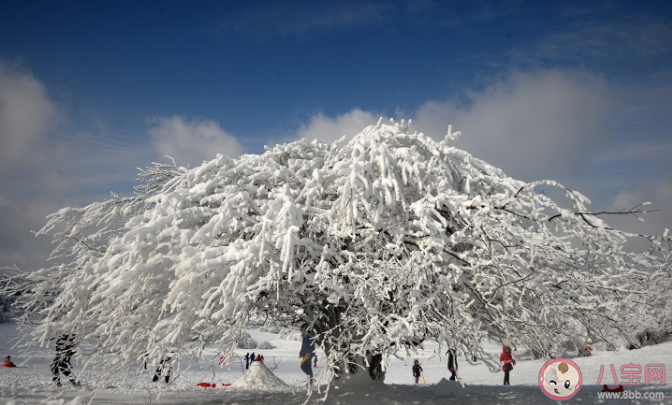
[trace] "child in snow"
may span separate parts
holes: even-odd
[[[423,372],[423,370],[421,366],[420,367],[419,362],[416,358],[416,360],[414,360],[414,364],[412,367],[413,376],[415,377],[415,384],[418,384],[419,380],[419,378]]]
[[[586,344],[584,349],[579,349],[579,356],[586,357],[588,357],[592,355],[592,349],[590,341],[589,340]]]
[[[505,373],[504,380],[504,385],[510,385],[509,378],[509,373],[512,369],[515,364],[515,361],[512,356],[511,352],[511,348],[508,346],[503,346],[503,351],[500,355],[500,362],[502,365],[502,369]]]
[[[456,379],[456,373],[458,368],[456,348],[452,348],[447,351],[447,354],[449,354],[447,366],[449,371],[451,372],[451,377],[448,379],[451,381],[455,381]]]
[[[10,356],[9,355],[5,357],[4,361],[2,366],[5,367],[16,367],[16,366],[11,360]]]
[[[300,362],[300,367],[303,372],[309,377],[309,385],[312,386],[313,380],[313,373],[311,365],[310,359],[314,354],[314,344],[312,341],[312,336],[308,330],[307,332],[307,325],[301,325],[302,339],[302,344],[301,349],[299,354]]]

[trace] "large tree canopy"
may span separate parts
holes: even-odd
[[[158,361],[168,350],[199,357],[205,344],[220,344],[224,351],[234,350],[250,319],[270,319],[282,323],[305,322],[311,325],[319,345],[326,349],[331,370],[337,372],[345,360],[365,357],[367,350],[387,356],[405,348],[407,343],[430,339],[471,352],[479,351],[484,336],[545,352],[565,336],[585,336],[595,341],[634,331],[636,326],[657,320],[647,306],[646,289],[669,282],[670,238],[631,234],[613,229],[587,209],[587,198],[552,181],[526,183],[512,179],[496,168],[450,145],[452,133],[439,143],[422,134],[410,133],[403,124],[370,126],[347,143],[324,144],[302,140],[269,148],[263,155],[245,155],[235,160],[223,155],[190,170],[156,164],[140,174],[144,181],[133,197],[111,199],[79,209],[67,208],[51,215],[41,234],[52,234],[58,244],[53,254],[56,265],[31,274],[32,291],[21,297],[29,319],[40,319],[32,335],[41,343],[62,333],[77,334],[79,340],[93,345],[108,364],[129,365],[146,355]],[[651,248],[645,253],[630,252],[623,247],[630,236],[649,239]],[[539,185],[561,191],[567,203],[565,209],[539,190]]]

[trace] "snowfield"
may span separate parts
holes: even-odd
[[[273,404],[284,405],[313,404],[393,405],[496,404],[545,404],[558,403],[547,398],[538,387],[537,379],[543,360],[532,360],[523,348],[516,351],[517,364],[511,374],[512,386],[502,387],[503,372],[491,373],[483,363],[469,365],[462,355],[459,359],[459,375],[465,386],[449,381],[445,354],[436,354],[437,345],[427,341],[423,349],[409,357],[393,358],[387,371],[385,384],[372,381],[362,373],[351,378],[341,378],[330,388],[325,402],[321,402],[327,387],[323,385],[308,399],[304,375],[299,368],[298,352],[301,342],[279,339],[278,335],[251,329],[250,333],[255,341],[270,341],[274,348],[260,351],[265,356],[265,365],[253,365],[246,376],[242,358],[248,350],[236,350],[238,357],[221,364],[216,348],[208,348],[205,359],[192,364],[180,358],[169,384],[151,382],[154,370],[141,368],[140,364],[127,376],[120,374],[107,379],[103,387],[94,389],[96,371],[81,368],[86,356],[73,358],[75,373],[82,382],[82,388],[73,388],[66,382],[60,390],[52,384],[49,366],[53,356],[53,347],[48,347],[27,355],[12,347],[12,341],[18,334],[15,324],[0,324],[0,353],[3,357],[9,354],[18,367],[14,369],[0,368],[0,403],[9,405],[28,404],[64,405],[69,404],[128,404],[133,405],[164,404]],[[672,404],[672,385],[668,380],[664,385],[654,384],[645,385],[645,366],[651,364],[662,364],[668,372],[672,369],[672,341],[635,350],[596,351],[592,357],[579,357],[567,352],[564,357],[571,358],[581,369],[584,383],[577,395],[562,403],[577,404]],[[601,366],[605,366],[602,382],[615,386],[610,366],[614,365],[620,382],[624,382],[620,366],[642,366],[641,384],[625,387],[633,396],[639,393],[640,399],[599,399],[598,394],[602,387],[597,385]],[[410,366],[414,358],[420,359],[426,382],[414,385]],[[318,367],[314,369],[317,379],[321,377],[323,353],[318,351]],[[487,344],[487,352],[499,354],[500,346]],[[197,387],[198,382],[216,383],[216,388]],[[643,398],[653,394],[659,399]]]

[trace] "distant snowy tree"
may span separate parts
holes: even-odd
[[[273,349],[273,346],[271,342],[266,340],[259,343],[258,343],[256,348],[259,350],[268,350]]]
[[[650,288],[644,298],[646,306],[640,308],[643,322],[636,326],[636,332],[635,339],[631,343],[630,348],[638,348],[645,345],[652,344],[657,344],[672,338],[672,280],[668,278],[667,280],[661,279]],[[647,316],[646,312],[656,314],[656,317]]]
[[[32,282],[27,279],[26,275],[19,270],[18,267],[2,267],[0,271],[4,275],[0,277],[0,323],[7,322],[22,315],[22,312],[18,305],[14,305],[18,297],[24,294],[29,293]]]
[[[302,140],[269,148],[261,155],[245,155],[235,160],[223,155],[190,170],[157,165],[141,173],[145,183],[132,198],[117,197],[79,209],[67,208],[51,215],[41,234],[52,234],[58,245],[53,254],[56,265],[31,274],[32,293],[21,297],[27,319],[40,321],[31,334],[40,344],[60,334],[77,334],[78,340],[97,347],[90,360],[105,359],[105,365],[130,366],[146,356],[156,363],[171,351],[199,358],[206,344],[217,344],[231,352],[245,336],[250,319],[270,319],[280,326],[305,321],[311,328],[318,344],[326,353],[331,377],[381,354],[384,368],[389,356],[430,339],[487,360],[494,371],[498,367],[480,347],[484,337],[530,348],[543,355],[574,336],[587,336],[594,342],[613,339],[616,332],[629,338],[635,326],[656,318],[644,299],[651,286],[670,281],[670,237],[631,234],[611,228],[600,218],[610,213],[589,212],[586,197],[553,181],[521,182],[450,144],[455,135],[450,132],[441,143],[419,133],[410,134],[403,121],[399,124],[370,126],[347,143],[324,144]],[[645,253],[631,253],[623,247],[628,237],[648,238],[651,248]],[[539,186],[558,189],[566,198],[568,209],[534,189]],[[637,207],[621,214],[644,214]]]
[[[258,343],[253,339],[249,333],[246,333],[238,342],[238,348],[245,349],[255,349],[258,347]]]

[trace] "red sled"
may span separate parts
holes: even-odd
[[[603,392],[621,392],[625,391],[624,386],[622,385],[617,386],[619,387],[614,388],[610,388],[606,385],[603,385],[602,393]]]
[[[218,386],[216,385],[218,384],[203,382],[195,384],[200,387],[210,388],[214,388]],[[222,383],[221,382],[222,386],[226,387],[231,386],[231,383]]]
[[[7,365],[3,364],[2,366],[8,368],[14,368],[17,366],[13,365]]]

